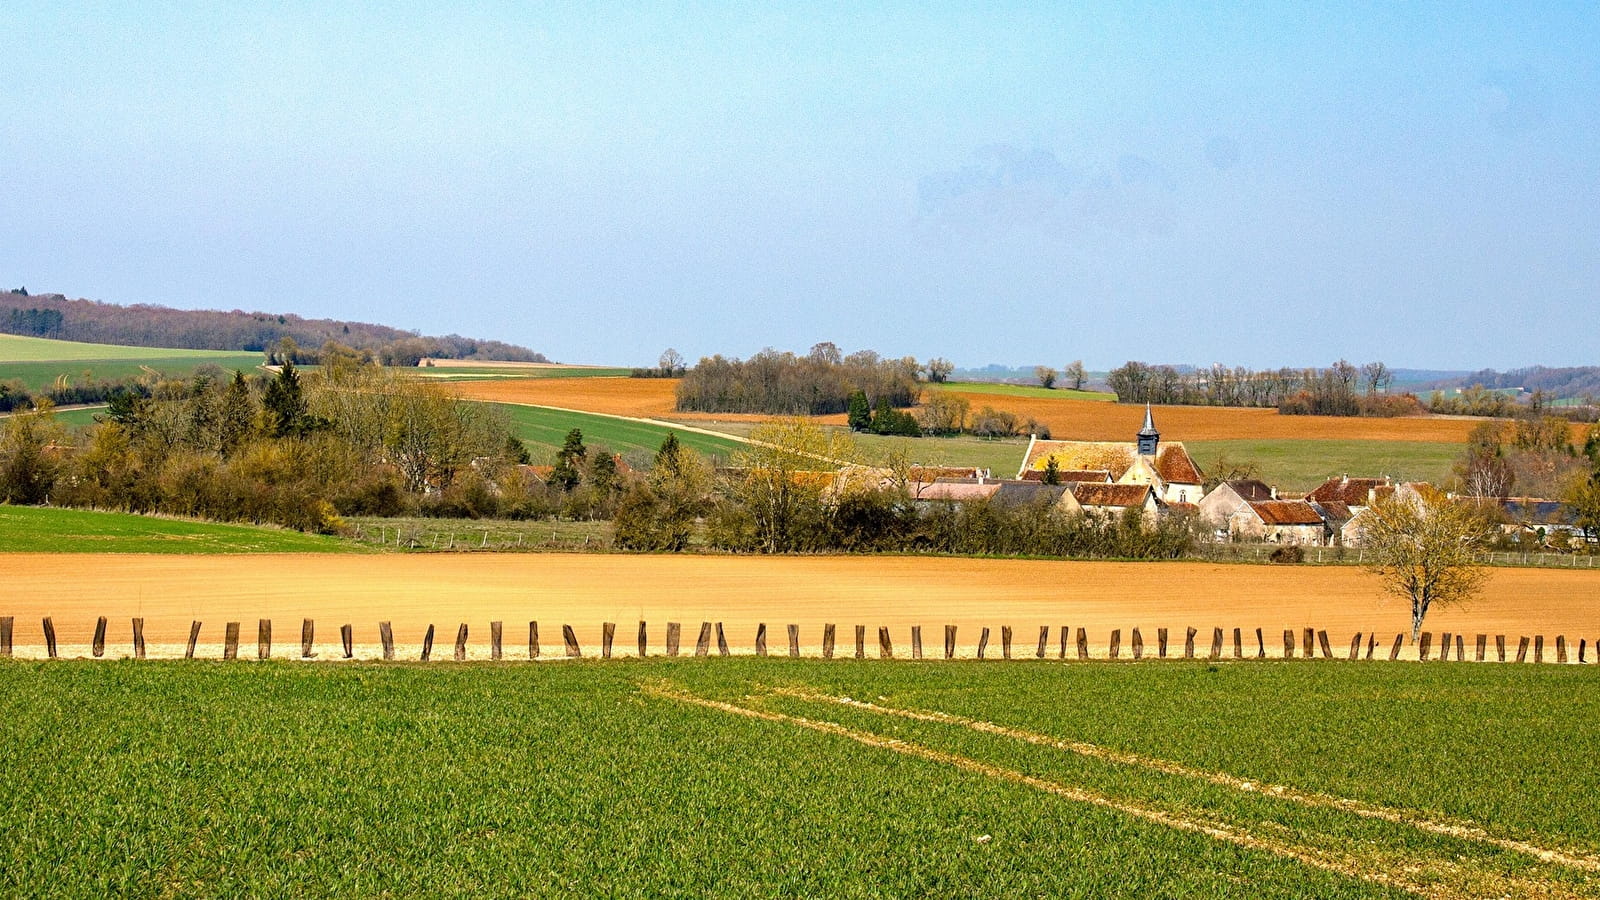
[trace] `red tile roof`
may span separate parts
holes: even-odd
[[[1138,507],[1144,505],[1150,493],[1149,485],[1138,484],[1109,484],[1089,482],[1077,482],[1070,485],[1071,492],[1081,505],[1097,507]]]
[[[1251,508],[1267,525],[1323,525],[1323,518],[1309,502],[1302,500],[1274,500],[1249,502]]]
[[[1334,501],[1356,506],[1366,506],[1369,502],[1369,494],[1375,490],[1382,496],[1392,491],[1392,485],[1387,479],[1377,478],[1346,478],[1329,479],[1310,493],[1306,499],[1318,502]]]
[[[1109,470],[1062,470],[1058,472],[1058,476],[1060,484],[1067,484],[1075,482],[1107,482],[1111,480]],[[1032,470],[1022,473],[1022,480],[1033,482],[1042,482],[1045,474],[1042,470]]]
[[[1154,464],[1154,468],[1163,481],[1170,483],[1191,484],[1202,484],[1204,480],[1198,468],[1182,444],[1170,444],[1159,448]]]

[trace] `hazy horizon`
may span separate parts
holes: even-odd
[[[1381,360],[1401,368],[1470,370],[1596,364],[1589,328],[1600,298],[1600,14],[1585,4],[1229,7],[1021,4],[858,9],[851,5],[483,7],[470,11],[289,3],[269,11],[179,3],[112,10],[22,1],[0,10],[12,62],[0,92],[0,285],[122,303],[291,312],[511,341],[565,361],[645,365],[670,345],[689,357],[805,349],[820,340],[895,356],[946,357],[963,366],[1084,363],[1101,371],[1126,361],[1278,367]]]

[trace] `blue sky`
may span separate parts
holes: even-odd
[[[0,108],[0,284],[119,302],[300,312],[516,341],[570,362],[648,363],[670,344],[689,356],[806,348],[816,341],[972,365],[1155,362],[1273,366],[1381,359],[1393,365],[1461,368],[1593,364],[1600,291],[1600,14],[1586,4],[905,4],[863,12],[857,4],[480,4],[471,13],[425,5],[107,3],[10,3],[0,7],[6,49]]]

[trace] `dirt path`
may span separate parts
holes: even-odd
[[[1104,656],[1110,630],[1119,627],[1126,656],[1133,626],[1141,628],[1152,656],[1157,626],[1172,628],[1174,648],[1181,648],[1185,626],[1200,628],[1200,653],[1208,649],[1211,627],[1244,627],[1249,653],[1257,626],[1265,629],[1269,655],[1280,654],[1283,628],[1327,628],[1336,653],[1342,656],[1354,632],[1378,631],[1383,646],[1408,624],[1408,608],[1382,598],[1372,577],[1353,567],[1279,567],[1190,563],[1122,563],[891,557],[763,557],[560,554],[162,556],[74,554],[0,554],[7,576],[0,616],[14,616],[18,650],[42,645],[40,618],[52,615],[65,653],[86,655],[96,616],[108,616],[110,656],[127,652],[133,616],[144,616],[152,654],[182,650],[192,618],[203,621],[202,647],[216,647],[225,621],[237,621],[252,652],[258,618],[272,618],[279,656],[297,649],[301,618],[315,618],[324,655],[338,643],[338,625],[351,623],[363,655],[376,653],[379,620],[392,620],[399,648],[413,656],[427,624],[440,627],[436,640],[447,652],[458,622],[469,623],[472,657],[486,657],[488,622],[502,619],[510,652],[524,654],[528,620],[540,620],[544,648],[559,650],[561,624],[572,624],[587,653],[597,649],[603,622],[619,622],[617,651],[632,653],[638,621],[650,622],[650,647],[660,653],[667,620],[683,622],[688,648],[700,621],[722,622],[734,651],[750,651],[757,623],[767,622],[771,647],[785,648],[784,623],[799,623],[806,653],[818,652],[824,623],[839,624],[839,653],[853,653],[853,625],[868,625],[868,652],[876,656],[876,629],[888,625],[899,653],[906,654],[910,625],[923,625],[929,654],[942,647],[942,625],[955,623],[962,655],[973,655],[981,627],[993,628],[989,655],[999,655],[1000,625],[1015,626],[1016,655],[1032,655],[1040,625],[1051,625],[1051,653],[1057,650],[1059,626],[1086,627],[1094,654]],[[1430,630],[1510,636],[1544,634],[1548,660],[1558,633],[1572,641],[1600,639],[1600,571],[1495,569],[1485,597],[1466,609],[1436,611],[1429,619]]]

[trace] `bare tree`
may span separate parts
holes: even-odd
[[[1071,386],[1072,390],[1082,390],[1087,378],[1087,373],[1081,360],[1075,360],[1066,366],[1063,372],[1063,377]]]
[[[1470,600],[1481,591],[1488,573],[1476,563],[1475,554],[1487,543],[1490,528],[1480,510],[1427,488],[1420,491],[1403,490],[1375,502],[1367,511],[1360,526],[1362,547],[1373,558],[1367,568],[1379,577],[1385,591],[1411,603],[1413,641],[1419,636],[1427,612],[1434,606],[1456,605]]]
[[[941,357],[937,357],[930,360],[926,366],[929,381],[933,383],[944,383],[954,369],[954,365],[948,360]]]
[[[676,349],[668,347],[660,356],[658,362],[658,367],[663,377],[674,377],[682,373],[685,367],[685,360]]]
[[[1366,363],[1361,369],[1366,385],[1366,393],[1370,394],[1386,392],[1393,380],[1393,373],[1382,361]]]
[[[1041,386],[1047,389],[1052,389],[1058,376],[1057,371],[1051,367],[1041,365],[1035,367],[1034,373]]]

